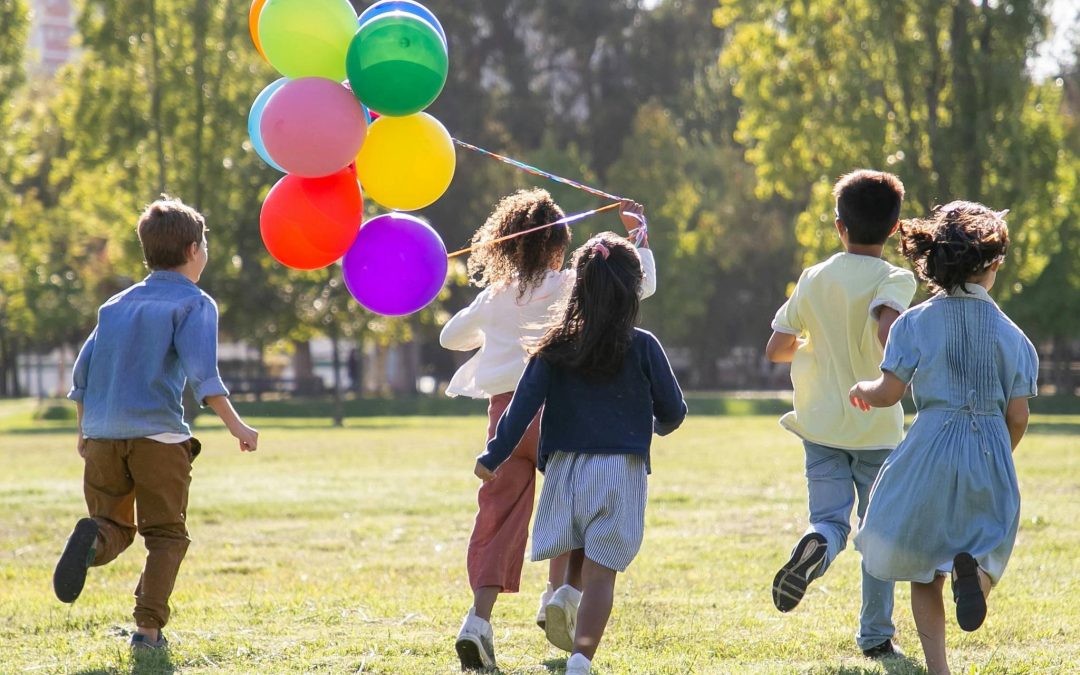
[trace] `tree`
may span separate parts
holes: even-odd
[[[716,21],[732,35],[721,62],[745,108],[736,133],[757,173],[759,194],[809,200],[797,226],[805,260],[815,260],[834,246],[829,188],[838,175],[861,166],[879,167],[899,174],[908,188],[907,215],[923,215],[934,205],[958,198],[983,201],[996,208],[1011,208],[1015,245],[1000,294],[1008,299],[1018,286],[1036,279],[1059,244],[1050,236],[1062,223],[1066,212],[1054,205],[1062,191],[1061,122],[1055,93],[1032,82],[1026,60],[1045,33],[1044,1],[1036,0],[1006,3],[922,0],[876,3],[865,0],[818,0],[796,3],[774,1],[722,0]]]

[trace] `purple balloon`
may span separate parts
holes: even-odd
[[[378,216],[363,224],[355,241],[343,258],[342,265],[346,286],[355,299],[364,307],[374,313],[391,316],[410,314],[424,308],[436,297],[445,283],[448,267],[447,252],[441,239],[432,227],[416,216],[395,212]]]
[[[349,91],[338,82],[318,77],[308,77],[285,82],[269,99],[262,113],[260,129],[265,148],[270,157],[288,173],[307,178],[321,177],[335,173],[353,162],[367,134],[367,122],[361,105]]]

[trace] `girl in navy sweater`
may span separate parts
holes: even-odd
[[[479,456],[474,473],[485,482],[492,479],[542,407],[538,467],[546,474],[534,524],[532,560],[537,561],[571,553],[565,582],[548,603],[545,630],[553,643],[573,653],[565,671],[570,674],[587,673],[611,611],[616,573],[625,570],[640,548],[643,535],[650,442],[654,431],[662,436],[678,428],[686,414],[686,403],[663,349],[652,333],[636,328],[642,272],[640,255],[626,239],[605,232],[582,245],[573,256],[576,280],[559,323],[550,329],[538,345],[484,453]]]

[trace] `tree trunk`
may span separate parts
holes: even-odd
[[[343,412],[341,370],[340,345],[337,326],[334,322],[329,330],[332,349],[333,383],[333,426],[338,427],[343,426]]]
[[[148,12],[149,30],[151,51],[152,89],[151,95],[152,121],[154,131],[156,156],[158,167],[158,193],[165,193],[167,184],[166,161],[162,128],[161,103],[161,89],[159,61],[159,49],[157,37],[157,25],[156,0],[149,0],[147,8]]]

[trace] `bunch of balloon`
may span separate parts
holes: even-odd
[[[362,224],[362,190],[375,202],[395,211],[418,210],[436,201],[449,187],[455,168],[454,144],[448,132],[434,117],[422,112],[441,93],[449,70],[446,34],[433,12],[414,0],[381,0],[357,16],[348,0],[253,0],[249,12],[249,29],[257,51],[284,76],[266,87],[254,100],[247,121],[252,148],[265,163],[287,174],[271,189],[264,202],[259,223],[268,252],[284,265],[298,269],[317,269],[341,260],[347,288],[362,306],[380,314],[397,315],[416,312],[434,300],[445,281],[447,270],[446,249],[436,231],[419,218],[398,213],[384,214]]]

